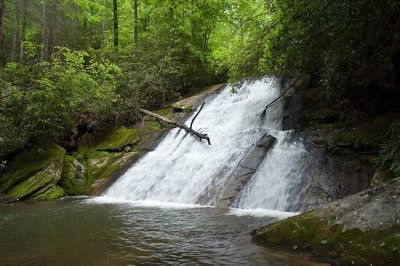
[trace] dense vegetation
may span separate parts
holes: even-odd
[[[168,0],[161,1],[151,0],[47,0],[39,1],[17,0],[0,0],[0,157],[29,146],[57,142],[70,149],[77,145],[70,140],[85,132],[94,132],[119,125],[131,123],[138,118],[134,107],[156,108],[200,86],[227,80],[237,81],[251,77],[259,77],[267,74],[288,77],[309,74],[313,86],[319,88],[321,101],[331,108],[343,112],[345,119],[354,119],[388,110],[397,111],[400,92],[400,2],[395,0],[376,1],[358,0],[331,1],[325,0],[296,1],[292,0],[206,0],[202,1]],[[399,154],[398,141],[396,137],[389,143],[384,143],[383,157],[392,160]]]

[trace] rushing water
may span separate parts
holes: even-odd
[[[194,128],[208,134],[211,139],[212,145],[208,145],[183,131],[172,130],[157,147],[153,152],[149,152],[145,157],[127,171],[103,196],[107,197],[137,201],[150,201],[184,203],[190,204],[199,203],[200,199],[206,204],[215,204],[215,196],[224,186],[230,173],[245,155],[247,150],[269,130],[279,127],[280,122],[276,115],[268,115],[265,121],[261,121],[259,116],[265,103],[273,100],[279,92],[274,80],[266,79],[267,80],[247,83],[233,95],[231,87],[227,88],[215,97],[208,98],[204,108],[194,123]],[[281,113],[279,104],[270,111],[274,113]],[[213,191],[210,196],[204,199],[209,190]]]
[[[234,203],[234,207],[242,209],[265,209],[285,211],[298,211],[297,205],[305,187],[303,184],[306,176],[306,165],[305,161],[306,152],[301,142],[292,137],[292,132],[279,132],[277,136],[277,143],[257,170],[248,184],[243,190]]]
[[[99,204],[91,200],[80,199],[30,204],[6,205],[0,206],[0,266],[23,265],[171,265],[312,265],[303,258],[274,253],[251,243],[250,234],[252,230],[275,220],[267,217],[237,216],[228,215],[215,208],[165,208],[140,207],[126,203],[112,204]]]
[[[218,95],[207,100],[205,107],[195,122],[196,127],[210,136],[212,145],[200,142],[192,136],[187,136],[185,132],[180,132],[176,129],[171,131],[153,152],[148,153],[145,157],[127,171],[104,195],[105,197],[144,202],[168,202],[192,204],[199,203],[213,205],[218,201],[218,195],[223,191],[232,171],[243,158],[248,150],[266,133],[278,137],[278,143],[259,171],[236,204],[239,208],[253,209],[262,208],[285,211],[294,210],[292,202],[296,200],[292,195],[293,187],[299,185],[298,178],[301,169],[298,165],[298,159],[302,155],[298,144],[293,144],[287,140],[286,134],[279,131],[282,120],[282,102],[278,102],[268,109],[264,120],[260,120],[260,114],[267,103],[273,101],[279,94],[279,88],[275,79],[266,79],[257,81],[245,83],[236,93],[232,94],[232,88],[228,87]],[[267,195],[261,194],[268,187]]]

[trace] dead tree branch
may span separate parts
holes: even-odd
[[[172,121],[164,117],[149,111],[141,108],[137,108],[139,112],[148,115],[165,123],[173,127],[175,127],[180,128],[193,135],[197,137],[200,141],[203,139],[207,140],[208,144],[211,145],[210,139],[207,134],[203,134],[198,132],[198,131],[193,130],[192,128],[178,122]],[[192,123],[197,116],[200,110],[192,121]]]
[[[204,101],[199,110],[195,116],[192,120],[190,126],[191,129],[192,127],[194,122],[197,117],[202,110],[205,104],[205,103]]]
[[[268,108],[275,103],[285,95],[288,90],[294,87],[298,80],[297,78],[293,83],[286,88],[280,95],[271,102],[268,104],[266,106],[261,114],[261,117],[264,117]]]

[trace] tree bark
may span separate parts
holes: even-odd
[[[47,44],[45,56],[46,60],[50,61],[52,57],[53,51],[54,53],[55,39],[55,31],[57,24],[57,4],[54,2],[50,2],[49,5],[48,9],[48,13],[46,16],[46,25],[47,29],[46,34],[46,46]]]
[[[137,52],[139,46],[138,39],[138,19],[137,2],[139,0],[134,0],[133,3],[133,12],[134,28],[134,32],[133,37],[135,44],[135,51]]]
[[[3,21],[4,15],[4,9],[5,7],[4,0],[0,0],[0,76],[4,75],[3,74],[4,60],[4,19]]]
[[[178,122],[172,121],[164,117],[144,109],[138,108],[138,111],[144,114],[148,115],[169,125],[173,127],[181,128],[182,129],[196,137],[201,141],[202,139],[207,140],[208,144],[211,145],[210,139],[207,134],[203,134],[198,132],[198,131],[193,130],[192,128]],[[201,108],[192,121],[191,124],[192,125],[194,121],[200,112],[202,108]]]
[[[113,0],[113,18],[114,40],[114,48],[116,52],[118,49],[118,2],[117,0]]]
[[[28,0],[22,0],[22,7],[23,11],[22,22],[21,36],[20,45],[20,56],[19,60],[20,64],[24,64],[25,62],[25,41],[26,37],[27,19],[27,10]]]
[[[100,47],[103,49],[105,46],[105,33],[106,29],[107,13],[108,4],[107,0],[104,0],[104,5],[105,9],[104,10],[106,11],[103,11],[102,26],[101,40]]]
[[[19,0],[15,0],[14,2],[15,6],[15,29],[12,46],[11,54],[11,58],[10,58],[12,62],[16,62],[17,51],[19,43],[20,35],[20,2]]]
[[[43,7],[42,5],[42,42],[41,57],[41,61],[43,61],[45,60],[46,46],[47,46],[46,41],[46,27],[47,29],[46,22],[46,3],[44,0],[42,3]]]

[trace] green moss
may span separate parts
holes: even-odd
[[[87,194],[91,191],[89,186],[88,188],[86,163],[84,160],[80,159],[70,156],[65,156],[63,170],[61,178],[59,182],[59,185],[64,188],[66,193],[70,195],[76,195]]]
[[[174,114],[175,115],[172,107],[168,107],[160,109],[156,111],[155,112],[155,113],[164,117],[171,120],[172,119],[174,118]]]
[[[372,230],[364,232],[358,229],[344,230],[342,226],[333,223],[333,220],[324,220],[313,215],[313,212],[307,212],[300,215],[283,220],[267,226],[255,232],[254,236],[254,240],[259,243],[269,247],[291,249],[310,252],[314,255],[321,257],[327,257],[341,260],[345,264],[352,264],[361,265],[366,263],[370,263],[374,265],[395,265],[400,259],[400,225],[396,225],[390,228],[383,230]]]
[[[110,176],[114,172],[126,163],[131,160],[132,157],[138,157],[139,153],[134,152],[130,153],[113,153],[101,152],[91,153],[91,157],[87,160],[88,174],[90,180],[94,180],[99,179]]]
[[[60,187],[55,185],[51,185],[51,186],[46,187],[37,192],[36,194],[31,197],[31,199],[36,200],[49,200],[58,199],[67,195],[63,188]]]
[[[166,124],[158,120],[151,120],[153,121],[149,121],[149,128],[153,130],[158,130],[164,128],[168,127],[167,126]]]
[[[97,179],[104,174],[105,170],[110,167],[110,166],[118,156],[119,155],[115,153],[103,152],[92,152],[87,160],[87,166],[88,176],[92,179]]]
[[[7,192],[12,186],[25,180],[32,176],[39,171],[45,168],[51,162],[55,159],[59,157],[64,155],[65,151],[64,149],[58,146],[54,146],[42,151],[32,151],[18,155],[15,160],[13,164],[10,172],[3,176],[0,180],[0,192]]]
[[[13,198],[27,198],[41,189],[51,184],[56,184],[61,176],[62,167],[65,150],[58,146],[54,146],[40,153],[34,152],[26,154],[22,154],[16,159],[11,172],[2,178],[2,192],[6,193]]]
[[[91,149],[94,150],[115,149],[118,149],[130,144],[134,146],[137,141],[137,129],[129,129],[125,127],[120,127],[120,128],[110,134],[107,134],[101,137],[95,141],[95,143]]]

